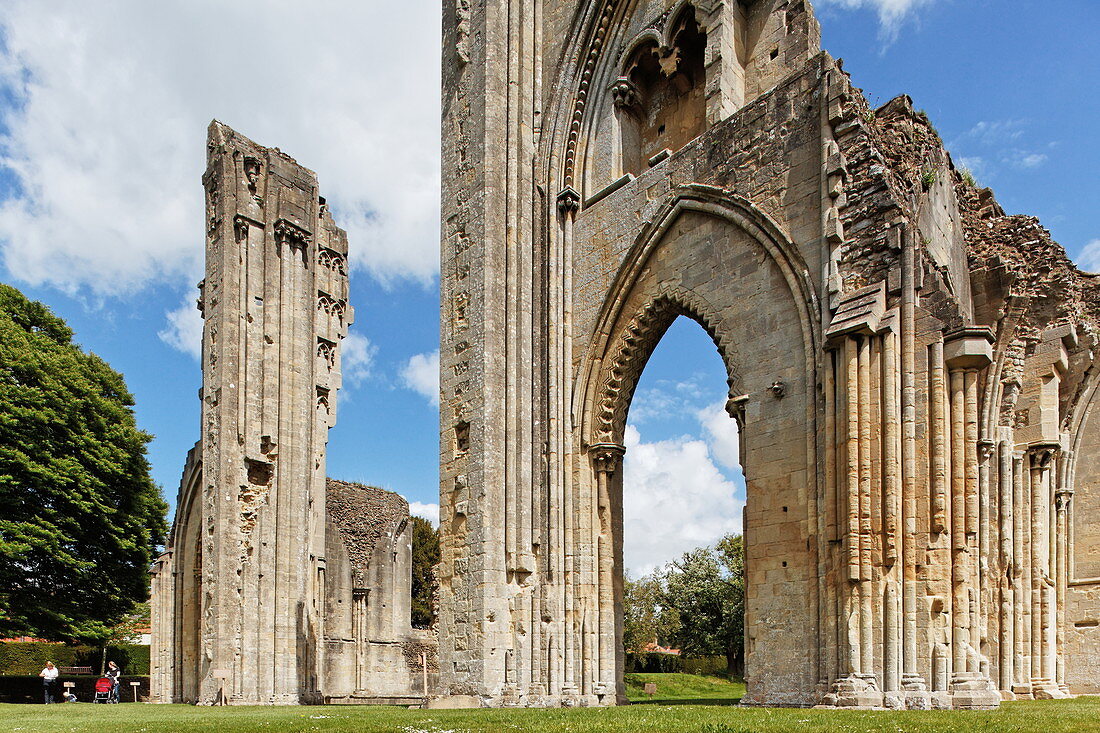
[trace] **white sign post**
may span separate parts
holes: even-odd
[[[215,669],[210,672],[214,678],[219,680],[219,688],[217,705],[223,706],[227,704],[226,696],[224,690],[225,680],[229,678],[230,674],[229,670],[223,669]]]

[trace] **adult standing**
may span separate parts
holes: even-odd
[[[55,695],[56,682],[59,674],[59,670],[54,665],[52,661],[47,661],[45,668],[39,673],[39,677],[43,679],[44,697],[45,704],[51,704],[56,702]]]
[[[112,685],[111,702],[115,703],[119,703],[120,699],[120,683],[121,671],[117,664],[113,661],[109,661],[106,677],[111,680]]]

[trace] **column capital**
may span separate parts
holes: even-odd
[[[278,219],[274,225],[274,232],[276,243],[279,245],[287,244],[292,250],[301,250],[303,253],[312,241],[312,235],[306,230],[296,224],[284,219]]]
[[[1030,458],[1032,467],[1041,468],[1047,468],[1051,462],[1060,451],[1060,446],[1056,443],[1036,443],[1028,446],[1027,452]]]
[[[987,461],[994,453],[997,445],[993,442],[988,440],[978,440],[977,445],[978,457],[980,461]]]
[[[992,363],[993,352],[992,348],[995,338],[991,328],[984,326],[973,326],[953,330],[944,334],[944,358],[947,368],[953,371],[960,370],[980,370]]]
[[[598,443],[589,447],[589,454],[592,456],[597,472],[602,473],[611,474],[615,473],[618,469],[625,452],[625,447],[621,445],[613,443]]]
[[[567,187],[560,192],[557,197],[557,204],[559,211],[563,216],[574,215],[579,210],[581,201],[579,193],[575,191],[572,187]]]

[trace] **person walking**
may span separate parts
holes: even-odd
[[[113,661],[109,661],[106,676],[112,683],[111,702],[116,704],[120,702],[120,683],[121,671],[117,664]]]
[[[57,679],[60,671],[54,665],[52,661],[47,661],[45,668],[39,673],[39,677],[43,679],[44,697],[45,704],[51,704],[56,702],[55,695],[55,688]]]

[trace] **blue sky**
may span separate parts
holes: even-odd
[[[429,516],[437,500],[437,408],[432,400],[437,349],[438,24],[439,3],[317,0],[304,13],[299,2],[253,0],[90,3],[8,0],[0,11],[0,278],[47,304],[73,326],[78,341],[122,371],[136,398],[139,425],[157,437],[149,447],[154,477],[173,501],[185,452],[198,436],[195,282],[201,277],[203,135],[215,116],[265,145],[278,146],[315,171],[353,248],[352,301],[357,313],[337,427],[331,432],[329,474],[398,490]],[[1100,227],[1093,206],[1100,198],[1097,81],[1100,71],[1093,35],[1100,22],[1100,5],[1092,0],[1064,0],[1055,7],[1017,0],[818,0],[824,47],[840,58],[874,105],[906,92],[931,118],[959,164],[969,167],[1011,213],[1035,213],[1080,263],[1100,270]],[[646,368],[632,414],[627,473],[627,563],[637,572],[740,526],[741,487],[731,423],[715,409],[726,396],[722,366],[712,345],[697,325],[677,322]]]

